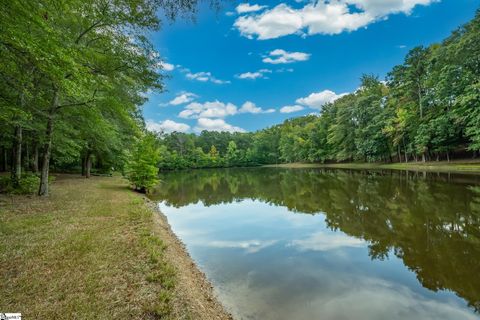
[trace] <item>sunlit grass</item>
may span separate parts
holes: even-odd
[[[0,278],[1,288],[0,311],[21,312],[26,319],[121,319],[125,318],[142,319],[168,318],[172,310],[172,300],[175,284],[175,273],[173,267],[164,258],[164,245],[153,229],[153,213],[143,203],[143,198],[129,190],[120,177],[108,178],[95,177],[89,180],[75,177],[62,176],[53,184],[51,196],[47,199],[19,196],[0,196]]]

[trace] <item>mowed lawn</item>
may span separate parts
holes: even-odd
[[[0,195],[0,312],[21,312],[25,319],[167,319],[171,317],[175,280],[174,269],[164,259],[164,246],[155,231],[152,212],[145,204],[142,196],[129,190],[126,182],[120,177],[94,177],[88,180],[77,176],[59,175],[53,184],[49,198]]]

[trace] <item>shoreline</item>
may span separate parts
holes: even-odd
[[[156,230],[166,247],[165,252],[166,257],[170,264],[175,268],[176,272],[177,281],[175,290],[177,293],[174,298],[177,310],[188,309],[187,314],[193,316],[193,319],[233,319],[233,316],[228,312],[218,299],[213,290],[213,286],[191,257],[185,245],[173,231],[168,221],[168,219],[158,207],[157,203],[151,200],[147,196],[142,195],[146,205],[153,214]],[[181,316],[181,314],[174,314],[174,316]]]
[[[179,319],[222,320],[233,319],[216,297],[212,285],[191,258],[185,246],[172,230],[165,215],[159,210],[157,204],[142,194],[134,192],[121,176],[84,178],[78,175],[56,174],[49,197],[0,194],[0,277],[3,287],[0,309],[20,313],[27,318],[53,319],[78,317],[82,319],[116,319],[125,317],[137,319]]]
[[[276,168],[289,168],[293,169],[304,168],[323,168],[342,169],[375,170],[380,170],[384,169],[391,170],[400,170],[417,171],[454,173],[473,174],[480,174],[480,160],[457,160],[459,161],[443,162],[445,161],[437,162],[426,162],[424,163],[420,162],[398,163],[337,163],[331,164],[309,163],[293,163],[268,165],[264,165],[263,167]]]

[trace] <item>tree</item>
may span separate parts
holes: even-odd
[[[239,151],[237,150],[237,146],[235,142],[234,141],[230,141],[227,148],[226,157],[225,155],[226,164],[229,166],[237,166],[240,164]]]
[[[16,185],[24,170],[30,167],[36,172],[41,161],[41,177],[38,195],[48,195],[48,176],[50,167],[72,168],[81,157],[86,176],[94,160],[98,167],[124,166],[125,152],[144,126],[139,107],[146,101],[142,93],[148,90],[162,90],[160,57],[145,36],[148,31],[158,29],[160,25],[158,12],[161,8],[169,20],[180,14],[194,13],[197,0],[175,1],[122,0],[116,1],[76,0],[59,2],[48,0],[28,2],[13,0],[5,3],[0,14],[0,54],[2,61],[0,68],[0,102],[2,169],[7,169],[7,162],[11,162],[12,180]],[[213,0],[214,6],[219,1]]]
[[[158,163],[160,160],[160,151],[158,147],[156,137],[152,134],[147,134],[140,140],[139,140],[132,154],[126,170],[128,180],[133,184],[135,190],[144,193],[148,192],[151,188],[158,184]]]

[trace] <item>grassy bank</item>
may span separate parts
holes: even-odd
[[[159,226],[158,215],[148,205],[144,197],[129,190],[125,181],[120,178],[96,177],[89,179],[63,175],[58,177],[52,187],[52,195],[48,198],[0,195],[0,277],[1,289],[0,312],[21,312],[26,319],[121,319],[125,318],[142,319],[173,319],[208,318],[194,314],[196,307],[189,306],[189,297],[182,297],[181,285],[178,280],[178,273],[192,273],[178,268],[169,257],[168,246],[174,242],[165,231],[169,226]],[[188,256],[183,252],[176,252],[174,256]]]
[[[427,162],[391,163],[386,164],[384,163],[349,163],[327,164],[318,164],[296,163],[273,165],[268,165],[267,167],[299,168],[332,168],[355,169],[386,169],[401,170],[424,171],[447,172],[460,172],[480,174],[480,160],[465,160],[459,161],[446,162],[442,161],[438,162]]]

